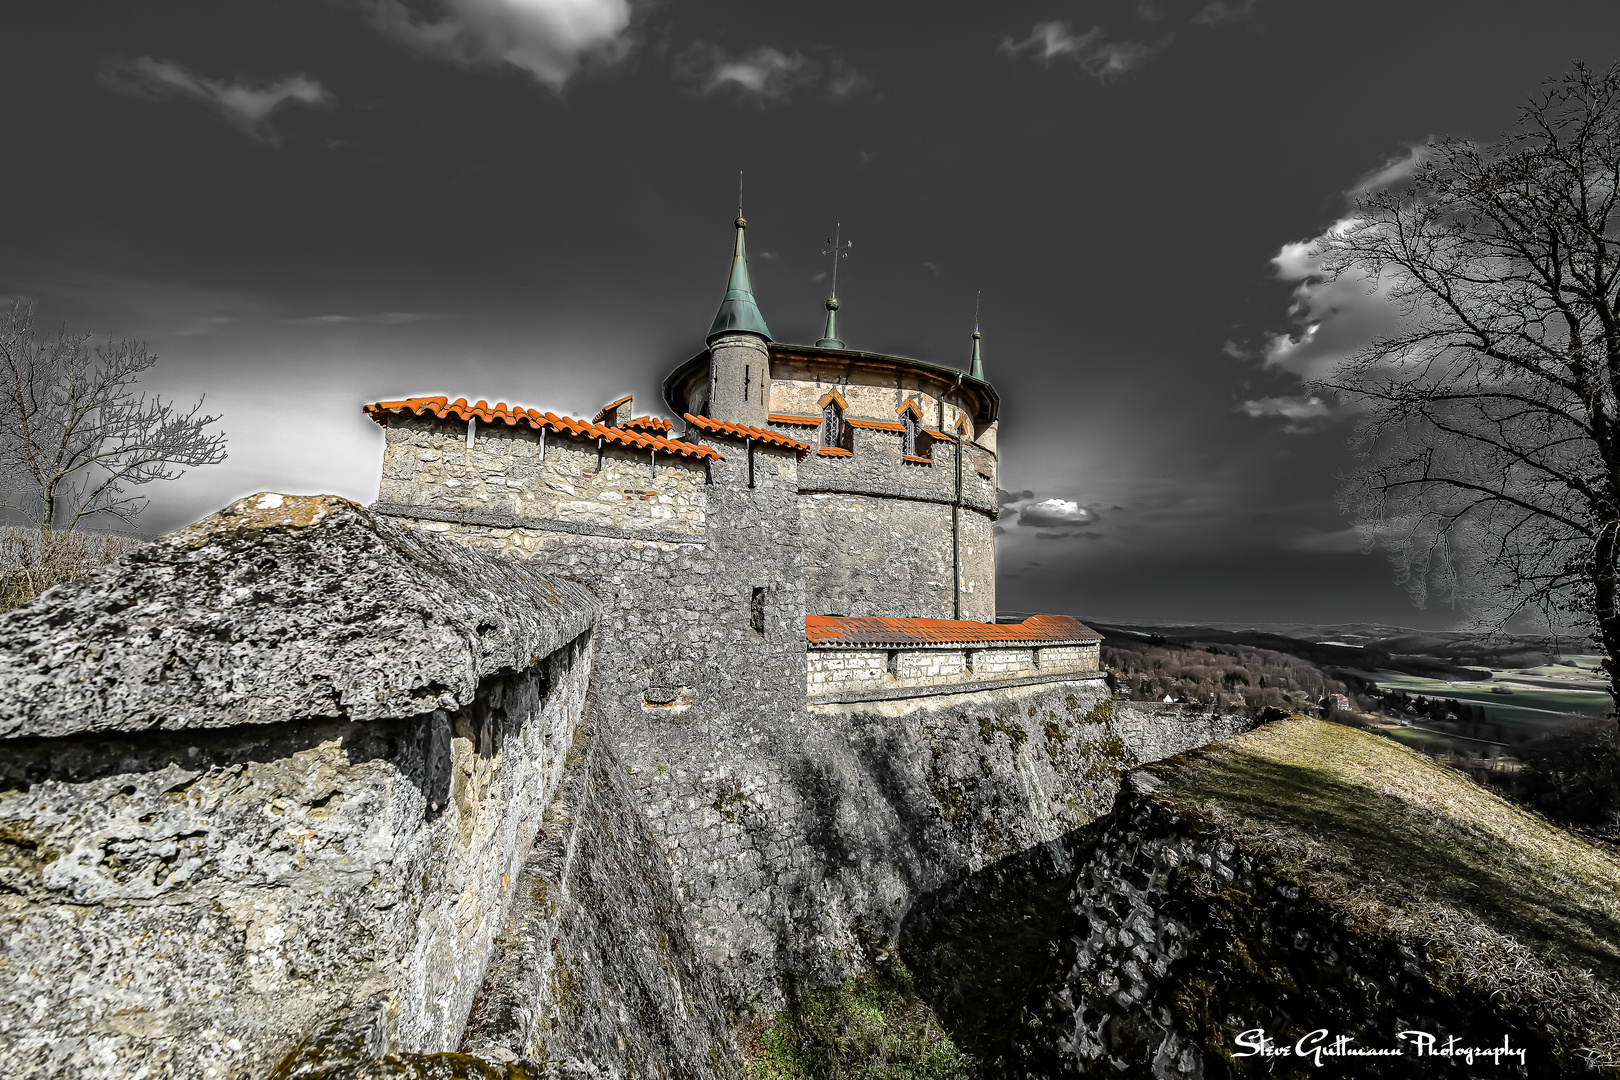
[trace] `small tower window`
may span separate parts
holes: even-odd
[[[821,444],[826,447],[836,447],[841,445],[844,424],[842,411],[836,401],[828,401],[823,408],[820,438]]]
[[[909,457],[915,457],[918,453],[918,439],[919,425],[916,417],[912,412],[908,411],[902,415],[902,424],[904,429],[902,435],[902,455]]]

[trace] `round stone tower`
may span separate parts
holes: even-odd
[[[669,374],[664,383],[665,399],[677,415],[689,413],[780,432],[817,448],[797,467],[807,614],[938,618],[995,621],[994,524],[996,519],[998,395],[984,377],[976,326],[969,372],[906,358],[846,348],[834,329],[835,301],[829,301],[826,333],[814,346],[773,342],[748,283],[743,236],[745,223],[739,215],[731,278],[705,350]]]

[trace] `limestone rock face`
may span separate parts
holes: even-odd
[[[97,575],[55,588],[0,620],[0,737],[212,728],[320,717],[368,720],[405,717],[468,705],[481,679],[495,672],[524,670],[579,635],[599,614],[598,603],[578,584],[543,578],[531,567],[496,560],[428,533],[411,531],[338,497],[264,494],[240,500],[216,514],[154,542]]]

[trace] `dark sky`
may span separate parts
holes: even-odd
[[[1125,619],[1449,623],[1452,612],[1413,610],[1381,555],[1361,556],[1334,506],[1335,474],[1348,465],[1346,419],[1301,396],[1300,375],[1321,371],[1385,317],[1376,296],[1313,281],[1301,246],[1343,215],[1354,188],[1388,181],[1432,135],[1495,136],[1540,83],[1578,59],[1606,68],[1620,51],[1620,6],[1611,2],[1109,3],[891,4],[629,3],[623,0],[364,0],[264,5],[55,1],[9,11],[0,64],[7,128],[0,294],[34,300],[42,321],[146,339],[164,358],[150,384],[223,412],[231,459],[155,492],[145,529],[162,532],[257,489],[375,497],[382,436],[358,411],[364,401],[439,393],[587,415],[624,391],[659,413],[661,375],[698,350],[724,288],[738,170],[743,170],[755,292],[778,340],[813,341],[820,333],[825,238],[840,221],[853,255],[840,272],[841,334],[853,347],[966,366],[975,294],[982,289],[986,373],[1002,394],[1001,482],[1016,498],[1000,539],[1001,606]]]

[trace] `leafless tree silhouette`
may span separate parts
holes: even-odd
[[[189,467],[220,463],[226,458],[224,433],[210,430],[220,417],[203,413],[201,399],[187,411],[138,391],[138,379],[158,361],[142,343],[128,339],[94,346],[89,334],[64,331],[42,341],[36,334],[31,306],[17,301],[0,320],[0,489],[6,492],[4,506],[22,514],[44,534],[72,530],[87,518],[112,519],[133,526],[148,500],[130,490],[153,482],[175,479]]]
[[[1620,588],[1616,565],[1620,550],[1620,250],[1616,214],[1620,191],[1620,66],[1599,74],[1580,64],[1528,102],[1512,130],[1491,146],[1450,138],[1429,145],[1407,181],[1361,195],[1350,218],[1324,237],[1319,250],[1327,275],[1359,275],[1393,299],[1401,327],[1344,362],[1319,385],[1364,410],[1356,437],[1362,463],[1345,481],[1340,500],[1362,528],[1364,541],[1384,543],[1416,600],[1437,592],[1497,628],[1530,611],[1558,628],[1595,634],[1606,652],[1616,701],[1620,701]]]

